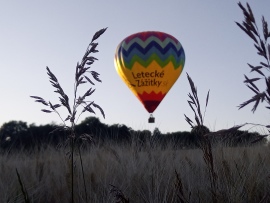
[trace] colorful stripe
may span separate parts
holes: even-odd
[[[145,108],[149,113],[153,113],[157,107],[166,95],[161,92],[156,93],[153,91],[150,93],[143,92],[142,94],[138,94],[137,96],[140,101],[141,101]]]
[[[139,62],[142,66],[146,67],[153,61],[155,61],[162,67],[166,66],[170,61],[173,63],[175,69],[179,68],[184,66],[185,58],[185,54],[182,45],[173,37],[167,34],[163,34],[154,32],[150,32],[146,34],[145,33],[137,34],[131,36],[123,40],[118,47],[116,56],[116,60],[121,60],[120,64],[127,68],[131,70],[135,62]]]

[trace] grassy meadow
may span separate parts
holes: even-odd
[[[83,150],[81,156],[85,173],[81,173],[80,158],[75,152],[74,163],[74,202],[80,202],[103,203],[122,202],[151,203],[182,202],[269,202],[270,188],[270,146],[234,147],[226,147],[218,146],[212,149],[215,176],[212,176],[201,149],[187,149],[173,150],[169,145],[164,149],[149,147],[140,149],[136,146],[114,145],[96,146]],[[0,157],[0,202],[25,202],[22,185],[29,198],[29,202],[45,203],[52,202],[70,202],[70,161],[68,153],[68,149],[62,148],[44,147],[43,149],[30,152],[16,152],[2,153]],[[22,181],[21,185],[16,174],[16,168]],[[86,195],[85,193],[83,180],[85,180],[86,188]]]
[[[106,118],[103,110],[98,104],[87,100],[95,90],[90,88],[81,96],[77,95],[78,86],[84,83],[94,85],[93,81],[101,82],[98,72],[88,70],[97,58],[93,58],[91,54],[98,52],[96,40],[108,29],[104,28],[95,33],[80,63],[76,65],[74,92],[74,99],[70,100],[61,87],[56,77],[47,66],[47,72],[51,83],[59,97],[61,104],[54,104],[38,96],[31,96],[35,101],[45,105],[47,109],[41,109],[46,113],[56,113],[60,116],[57,110],[60,106],[65,107],[68,112],[68,117],[64,120],[60,117],[64,124],[63,129],[69,133],[69,145],[55,147],[43,145],[40,149],[20,150],[10,150],[0,151],[0,203],[18,203],[22,202],[47,203],[143,203],[232,203],[270,203],[270,144],[250,144],[239,146],[213,144],[205,137],[210,131],[204,128],[204,114],[202,114],[196,88],[191,78],[187,74],[192,93],[188,94],[188,103],[196,116],[194,122],[185,115],[186,121],[191,125],[193,133],[201,135],[194,142],[200,146],[187,148],[183,147],[180,140],[181,148],[174,148],[177,144],[172,140],[164,145],[144,143],[143,147],[135,141],[128,144],[113,142],[107,142],[101,145],[92,145],[79,151],[75,144],[78,139],[75,129],[76,114],[79,107],[83,107],[81,114],[85,112],[93,113],[95,108]],[[252,110],[254,113],[261,100],[270,105],[270,77],[264,75],[260,69],[264,68],[270,70],[270,46],[267,40],[270,36],[266,21],[262,17],[264,40],[260,35],[251,10],[247,3],[247,9],[239,2],[240,7],[245,17],[243,24],[237,23],[239,27],[255,41],[255,45],[259,55],[264,56],[266,62],[261,62],[261,66],[255,66],[248,64],[252,71],[255,71],[264,77],[266,84],[266,91],[260,92],[255,83],[259,78],[250,79],[246,76],[244,82],[256,95],[249,100],[241,104],[239,109],[255,102]],[[210,134],[216,139],[223,140],[233,128]],[[100,128],[95,121],[92,128],[86,125],[87,129],[96,129],[100,132]],[[82,140],[91,137],[83,132]],[[124,137],[125,133],[119,133],[114,137]],[[209,95],[209,90],[206,99],[205,110],[208,103]],[[71,126],[66,126],[65,121],[70,121]],[[255,135],[264,139],[267,135]],[[30,135],[25,142],[29,144]],[[91,79],[85,75],[87,72]],[[241,137],[235,136],[236,140]],[[73,104],[68,103],[73,100]],[[242,126],[234,128],[236,130]],[[248,143],[246,138],[244,143]]]

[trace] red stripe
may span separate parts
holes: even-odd
[[[145,108],[149,113],[153,113],[163,99],[166,95],[166,92],[164,95],[161,91],[158,93],[156,93],[153,91],[150,93],[143,92],[142,94],[138,94],[138,99],[141,101]]]

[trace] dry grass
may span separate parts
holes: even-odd
[[[98,82],[102,82],[99,77],[100,74],[95,71],[92,71],[91,68],[92,64],[98,59],[91,55],[99,51],[96,49],[98,45],[96,41],[108,28],[103,28],[96,32],[93,37],[87,48],[85,53],[80,62],[78,61],[75,72],[74,91],[73,106],[70,105],[70,99],[64,91],[59,82],[57,78],[48,67],[46,68],[50,83],[54,87],[55,91],[53,91],[59,95],[60,104],[53,104],[39,96],[29,96],[34,98],[36,102],[43,104],[47,108],[40,110],[46,113],[50,113],[54,112],[59,116],[62,122],[62,126],[58,126],[60,127],[55,130],[64,130],[69,133],[70,149],[70,173],[69,175],[71,180],[70,183],[71,203],[74,203],[74,151],[76,147],[81,148],[77,144],[78,141],[87,140],[91,140],[91,136],[87,134],[79,135],[75,134],[75,129],[76,123],[81,114],[86,112],[95,114],[94,108],[98,108],[105,119],[105,114],[102,108],[97,104],[93,101],[88,101],[89,97],[96,91],[92,87],[88,88],[86,92],[80,96],[78,90],[80,85],[87,83],[93,86],[94,84],[93,79]],[[58,107],[65,107],[67,111],[68,115],[64,120],[58,111]],[[24,187],[22,183],[18,172],[17,172],[22,191],[24,195],[25,201],[29,198],[24,191]],[[80,166],[84,181],[84,186],[86,186],[84,176],[84,169],[81,156],[80,154]],[[86,187],[84,187],[86,202],[88,197]],[[80,114],[78,115],[79,108],[82,108]],[[86,75],[91,75],[92,80]],[[70,125],[65,124],[69,121]]]
[[[247,2],[245,7],[239,2],[238,4],[242,11],[244,16],[244,19],[242,23],[236,22],[240,29],[244,31],[252,40],[256,49],[257,53],[262,59],[258,65],[252,65],[248,63],[249,68],[251,68],[250,72],[254,72],[260,77],[252,78],[248,78],[245,74],[245,80],[244,82],[251,91],[256,94],[250,99],[246,101],[239,105],[239,109],[240,109],[254,102],[254,105],[251,111],[255,112],[260,102],[266,102],[267,104],[266,108],[270,110],[270,78],[268,74],[264,74],[269,72],[270,68],[270,45],[269,41],[270,37],[270,33],[268,29],[268,24],[263,15],[261,19],[262,27],[262,31],[259,30],[258,26],[251,8]],[[265,84],[264,91],[261,91],[256,84],[259,80],[264,80]]]
[[[150,148],[140,152],[136,148],[112,145],[103,148],[94,147],[82,153],[84,164],[86,185],[88,197],[88,202],[118,202],[130,202],[145,202],[149,203],[166,202],[214,202],[209,170],[201,150],[197,149],[189,150],[171,150],[170,147],[164,150]],[[69,160],[64,149],[57,150],[53,148],[48,148],[41,151],[29,154],[25,153],[19,153],[0,156],[0,202],[25,202],[16,173],[16,168],[20,174],[23,183],[28,193],[31,202],[70,202],[70,175]],[[244,148],[224,148],[218,147],[213,149],[213,162],[216,175],[215,184],[215,194],[217,202],[259,202],[264,199],[269,203],[270,175],[270,147],[263,146]],[[79,156],[75,156],[75,166],[74,173],[76,177],[74,185],[74,202],[85,202],[85,197],[82,174],[80,170]],[[118,195],[122,195],[126,199],[121,199]]]

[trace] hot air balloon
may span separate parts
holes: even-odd
[[[127,37],[122,41],[121,41],[116,50],[114,62],[117,71],[119,75],[125,83],[139,100],[150,114],[149,123],[154,123],[155,120],[152,114],[161,102],[176,81],[180,75],[183,69],[185,61],[185,52],[180,42],[174,37],[166,33],[155,31],[147,31],[133,34]]]

